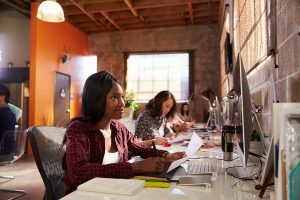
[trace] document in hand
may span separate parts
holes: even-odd
[[[186,161],[193,155],[197,152],[197,151],[203,144],[203,142],[201,138],[194,132],[192,136],[189,144],[186,150],[186,156],[182,158],[171,163],[171,164],[167,172],[169,172],[178,167]]]
[[[133,195],[142,188],[143,188],[145,184],[145,180],[124,179],[104,178],[99,178],[95,178],[90,180],[82,184],[77,187],[77,190],[82,191],[96,192],[103,193],[117,194],[124,195]]]

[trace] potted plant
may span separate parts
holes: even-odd
[[[124,113],[123,118],[129,118],[133,119],[133,115],[135,111],[136,111],[140,108],[138,103],[135,102],[134,97],[135,96],[133,92],[131,92],[125,91],[124,99],[125,103],[125,109]]]

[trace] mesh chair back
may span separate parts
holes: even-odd
[[[47,126],[38,126],[29,129],[28,133],[33,152],[34,157],[38,168],[46,188],[44,199],[50,200],[54,199],[58,199],[62,197],[66,190],[66,186],[63,179],[64,175],[64,171],[62,167],[62,160],[65,152],[65,148],[62,144],[66,129],[61,127]]]
[[[26,141],[27,135],[27,131],[25,130],[9,130],[4,132],[0,145],[0,165],[5,165],[10,164],[14,162],[20,158],[24,154]]]

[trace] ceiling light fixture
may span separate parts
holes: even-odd
[[[37,15],[36,17],[41,20],[43,21],[50,22],[62,22],[65,20],[64,15],[63,9],[62,8],[58,2],[55,1],[57,0],[46,0],[41,3],[38,8]]]

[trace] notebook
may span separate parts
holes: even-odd
[[[103,193],[117,194],[124,195],[133,195],[145,186],[145,182],[144,180],[124,179],[102,178],[96,178],[98,177],[95,178],[90,180],[82,184],[77,187],[77,190],[82,191],[96,192]]]

